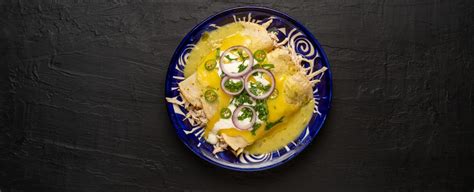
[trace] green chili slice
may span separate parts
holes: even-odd
[[[217,62],[215,60],[211,59],[209,60],[207,60],[205,64],[205,66],[206,70],[210,71],[214,69],[215,69],[215,68],[217,64]]]
[[[259,62],[263,62],[265,60],[266,56],[266,52],[263,50],[258,50],[254,52],[254,59],[258,61]]]
[[[250,111],[250,109],[245,107],[245,109],[244,107],[241,111],[242,113],[241,115],[236,118],[241,121],[248,118],[252,118],[253,113],[251,109]]]
[[[217,92],[211,89],[209,89],[205,91],[204,96],[206,101],[211,103],[216,101],[218,97],[217,93],[215,93]]]
[[[272,64],[262,64],[261,67],[265,69],[272,69],[276,67]]]
[[[224,108],[222,108],[220,112],[221,118],[225,119],[229,119],[231,117],[232,113],[230,109],[226,107]]]

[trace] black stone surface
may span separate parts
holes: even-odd
[[[1,192],[34,191],[255,191],[262,189],[288,191],[474,191],[474,109],[473,30],[474,10],[473,1],[412,1],[406,0],[384,1],[354,1],[334,0],[312,1],[259,1],[255,3],[223,1],[193,1],[185,0],[163,1],[40,1],[6,0],[0,2],[0,186]],[[327,122],[312,144],[300,155],[283,166],[263,172],[249,173],[234,172],[215,167],[199,159],[181,143],[169,121],[164,103],[164,84],[167,67],[173,53],[181,39],[196,24],[210,15],[225,9],[244,5],[258,5],[270,7],[287,13],[307,26],[322,44],[330,60],[334,83],[334,94],[331,112]]]

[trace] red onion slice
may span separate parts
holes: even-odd
[[[259,68],[260,69],[254,69],[253,71],[249,72],[245,78],[244,86],[246,90],[250,96],[256,99],[264,99],[270,96],[275,88],[275,79],[272,73],[269,71],[268,70]],[[261,95],[255,95],[250,91],[250,87],[249,78],[255,73],[256,73],[259,72],[266,74],[271,77],[271,86],[269,90],[265,93]]]
[[[224,92],[230,95],[237,95],[241,93],[244,89],[245,83],[244,79],[242,77],[232,78],[228,76],[224,76],[226,77],[222,78],[221,83],[221,87]],[[242,85],[241,89],[236,92],[233,92],[229,90],[225,87],[225,82],[228,80],[233,80],[231,79],[236,79],[240,81],[241,83],[242,81]]]
[[[219,66],[223,73],[230,77],[238,77],[243,76],[249,72],[252,68],[254,63],[254,60],[252,52],[247,48],[243,46],[233,46],[228,49],[224,51],[219,60]],[[247,59],[249,62],[246,68],[242,71],[237,73],[236,72],[228,71],[230,70],[225,67],[226,64],[224,64],[223,60],[227,54],[236,49],[241,49],[246,52],[249,58]]]
[[[244,130],[246,130],[251,129],[256,121],[256,112],[251,106],[245,105],[241,105],[235,109],[232,115],[232,121],[234,125],[237,129]],[[245,108],[247,108],[251,110],[252,112],[252,116],[249,124],[242,124],[240,120],[238,120],[239,113]]]

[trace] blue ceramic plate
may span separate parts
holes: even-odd
[[[309,68],[313,71],[317,70],[324,66],[329,67],[322,77],[318,76],[314,78],[321,78],[321,82],[313,88],[313,93],[316,104],[313,115],[308,125],[297,139],[277,151],[270,153],[258,155],[254,155],[243,153],[237,157],[227,151],[219,153],[216,155],[212,154],[213,146],[207,143],[203,137],[204,128],[191,126],[187,120],[183,120],[186,110],[181,106],[175,104],[167,103],[168,114],[179,137],[189,149],[201,158],[211,163],[224,168],[241,171],[255,171],[267,169],[280,165],[291,159],[301,152],[313,139],[321,128],[325,120],[330,107],[332,91],[332,80],[327,57],[318,42],[306,28],[292,18],[285,14],[268,8],[256,7],[240,7],[224,11],[208,18],[196,26],[186,35],[177,48],[171,60],[167,74],[166,81],[165,94],[167,98],[176,98],[181,101],[182,99],[179,94],[178,83],[184,80],[183,70],[187,60],[187,57],[204,32],[215,30],[216,26],[220,26],[237,21],[247,21],[261,24],[273,18],[272,24],[268,28],[278,32],[278,38],[282,41],[285,37],[289,37],[288,46],[306,59],[302,64],[304,67]]]

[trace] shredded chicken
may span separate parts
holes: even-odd
[[[283,41],[279,42],[279,38],[278,38],[276,33],[274,32],[269,32],[268,34],[273,40],[273,44],[275,48],[283,47],[289,40],[289,38],[285,38]]]
[[[178,97],[170,98],[167,97],[166,99],[168,102],[185,108],[187,112],[183,120],[186,120],[187,118],[192,126],[196,126],[205,125],[208,121],[205,115],[203,110],[190,104],[180,92],[181,97],[184,100],[180,101],[176,98]]]
[[[216,142],[218,143],[214,144],[214,148],[213,153],[214,154],[221,152],[227,149],[228,145],[222,138],[221,136],[217,136],[218,141]]]

